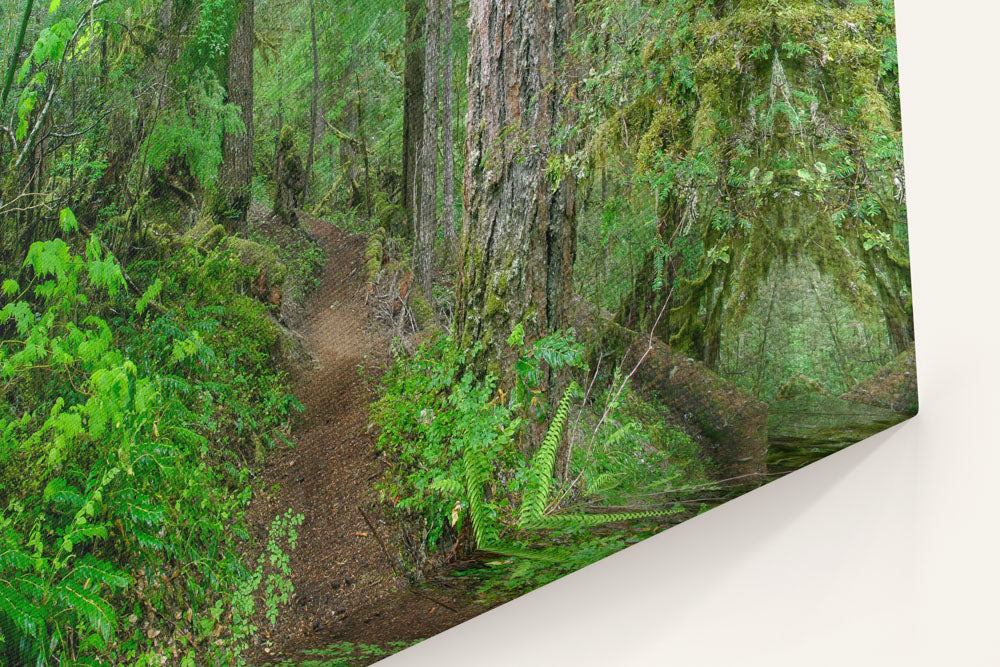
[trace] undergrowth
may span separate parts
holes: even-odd
[[[423,527],[425,547],[432,554],[452,545],[474,547],[483,566],[462,572],[481,581],[482,590],[506,597],[541,585],[604,557],[662,528],[668,517],[690,512],[682,500],[685,487],[705,481],[696,445],[683,431],[648,417],[665,409],[642,401],[617,374],[599,396],[586,395],[572,380],[559,397],[546,395],[550,380],[560,373],[571,375],[584,372],[583,351],[570,332],[560,332],[527,346],[517,328],[507,342],[520,352],[514,367],[514,385],[508,395],[498,390],[495,376],[482,381],[461,370],[477,350],[457,350],[452,338],[441,336],[420,347],[412,357],[398,356],[384,380],[384,390],[372,413],[381,429],[378,445],[391,464],[380,487],[383,498]],[[540,426],[545,435],[533,444]]]
[[[384,645],[357,643],[345,641],[336,643],[324,648],[301,651],[303,657],[292,660],[285,660],[277,664],[277,667],[364,667],[422,641],[418,640],[411,642],[390,642]]]
[[[141,262],[129,267],[129,277],[144,288],[142,294],[131,288],[121,267],[96,238],[80,239],[72,213],[63,211],[63,237],[32,244],[20,276],[3,281],[0,314],[0,651],[10,665],[180,664],[186,666],[240,664],[239,654],[255,629],[251,624],[256,598],[264,597],[270,619],[290,591],[283,551],[294,546],[295,515],[278,517],[257,570],[248,571],[240,556],[242,541],[249,539],[242,515],[251,495],[246,459],[260,440],[271,447],[284,437],[291,414],[300,409],[269,357],[278,335],[260,303],[240,293],[241,275],[235,259],[225,254],[201,255],[192,249],[164,263]]]

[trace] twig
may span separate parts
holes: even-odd
[[[381,549],[394,573],[399,574],[398,569],[394,561],[388,551],[378,531],[373,523],[364,511],[360,506],[356,506],[359,512],[370,529]]]
[[[375,538],[394,573],[399,574],[395,562],[390,555],[387,548],[374,524],[365,512],[360,505],[356,507]],[[455,613],[460,613],[456,609],[443,602],[432,597],[424,593],[411,585],[408,589],[411,592],[432,602],[448,609]]]
[[[416,595],[445,608],[457,614],[461,612],[445,603],[430,596],[415,587],[412,586],[407,589]]]

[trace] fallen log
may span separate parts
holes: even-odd
[[[607,330],[601,350],[623,350],[622,367],[624,373],[632,372],[633,386],[652,395],[704,435],[703,453],[711,460],[713,475],[718,480],[740,478],[751,484],[762,483],[766,471],[768,405],[746,393],[699,362],[673,350],[665,343],[648,335],[632,331],[613,323],[606,323]]]

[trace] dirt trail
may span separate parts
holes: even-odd
[[[365,238],[344,232],[321,220],[304,222],[328,253],[321,284],[305,303],[306,318],[300,331],[306,348],[315,359],[313,368],[302,373],[293,391],[306,409],[293,432],[294,449],[274,453],[264,466],[248,516],[256,537],[262,542],[272,518],[290,508],[304,515],[297,546],[289,558],[295,592],[289,607],[282,610],[275,628],[262,621],[256,661],[271,662],[278,658],[296,658],[303,649],[321,648],[340,641],[382,644],[426,638],[486,610],[455,590],[415,591],[404,578],[396,573],[378,541],[379,536],[394,556],[393,529],[379,515],[374,486],[384,467],[374,450],[376,434],[367,414],[373,396],[369,386],[387,360],[388,340],[372,321],[364,302],[363,254]]]

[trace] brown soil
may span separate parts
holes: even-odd
[[[296,547],[289,555],[295,591],[289,606],[282,609],[275,627],[260,618],[261,635],[256,639],[251,664],[298,658],[302,650],[320,648],[343,640],[383,645],[430,637],[487,609],[457,588],[417,589],[398,572],[398,550],[392,538],[398,531],[379,506],[374,487],[385,467],[375,450],[376,428],[370,423],[367,409],[374,397],[371,388],[388,358],[388,340],[372,321],[364,301],[363,256],[365,237],[345,233],[323,221],[303,219],[303,223],[328,253],[321,284],[308,298],[300,334],[314,362],[295,383],[294,393],[306,408],[293,434],[294,448],[272,454],[258,479],[248,516],[258,546],[265,540],[271,520],[289,509],[304,515]]]

